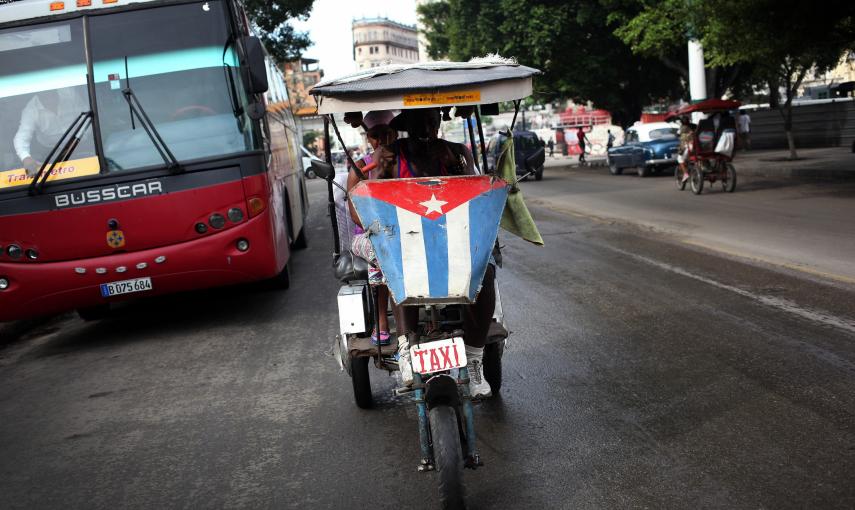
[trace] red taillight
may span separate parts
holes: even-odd
[[[263,199],[258,197],[253,197],[248,200],[248,208],[249,216],[253,217],[261,213],[265,209],[266,205]]]

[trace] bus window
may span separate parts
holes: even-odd
[[[241,107],[246,105],[247,95],[242,89],[233,46],[228,46],[229,36],[224,6],[217,0],[91,17],[90,25],[97,103],[105,156],[111,172],[164,164],[163,160],[137,119],[132,120],[128,105],[122,93],[130,77],[130,87],[169,148],[179,161],[237,153],[256,148],[251,120],[236,113],[231,96],[231,85],[227,73],[232,72]]]
[[[86,87],[86,70],[82,24],[79,19],[62,22],[0,30],[0,119],[4,119],[0,126],[0,191],[31,183],[27,170],[32,175],[46,158],[68,128],[81,113],[90,110]],[[69,158],[69,163],[55,169],[55,178],[68,178],[99,173],[99,169],[93,141],[92,131],[89,127],[82,135],[80,143]]]

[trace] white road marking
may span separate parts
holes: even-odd
[[[610,246],[603,246],[611,250],[667,271],[697,280],[715,287],[732,292],[762,304],[799,317],[818,323],[838,328],[851,333],[855,334],[855,322],[849,319],[838,317],[828,312],[803,307],[789,300],[765,295],[758,294],[699,275],[677,266],[654,260],[650,258]]]

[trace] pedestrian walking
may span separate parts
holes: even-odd
[[[586,135],[582,126],[580,126],[576,133],[578,145],[580,149],[579,164],[581,165],[586,162],[585,155],[586,142],[588,141]]]
[[[607,150],[613,147],[614,142],[615,138],[613,134],[612,134],[610,130],[607,130]]]
[[[549,152],[549,156],[552,157],[554,152],[554,143],[552,139],[549,139],[547,145]]]
[[[746,110],[740,110],[739,113],[740,113],[738,123],[738,131],[740,146],[743,150],[749,150],[751,145],[750,136],[750,128],[751,120],[749,115]]]

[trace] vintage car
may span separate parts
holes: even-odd
[[[610,173],[614,175],[620,175],[624,169],[631,168],[636,170],[639,176],[644,177],[654,172],[672,169],[677,163],[676,158],[679,144],[677,124],[662,122],[655,123],[638,123],[627,129],[624,139],[624,144],[608,149],[607,157]]]

